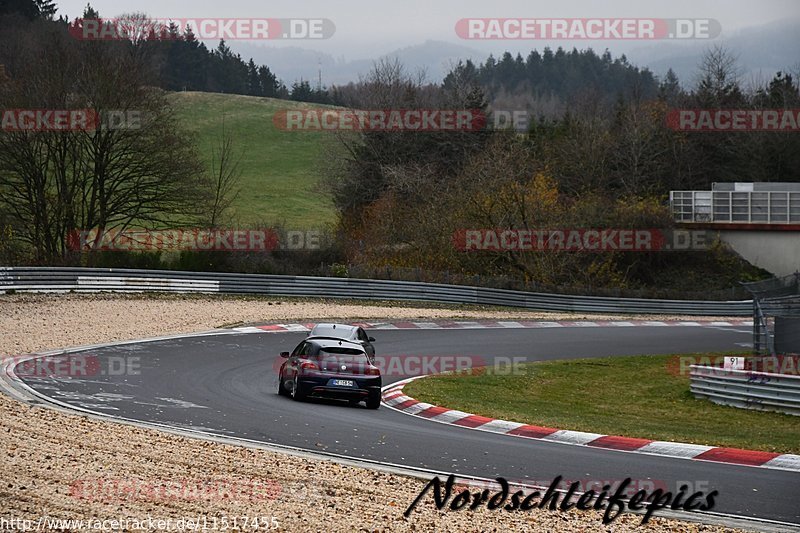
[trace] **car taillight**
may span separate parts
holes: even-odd
[[[301,372],[312,371],[319,371],[319,367],[316,363],[307,361],[300,364],[300,370]]]
[[[366,375],[380,375],[380,369],[374,366],[371,366],[366,369]]]

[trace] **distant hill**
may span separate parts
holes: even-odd
[[[649,68],[656,76],[663,76],[670,67],[677,73],[684,86],[691,86],[695,80],[696,67],[705,49],[716,44],[722,44],[739,54],[743,80],[759,79],[771,79],[776,71],[789,68],[800,71],[800,40],[797,36],[800,19],[783,20],[730,32],[723,30],[722,37],[714,40],[682,41],[661,41],[654,43],[599,41],[496,41],[468,42],[474,46],[439,40],[428,40],[421,44],[398,49],[388,54],[372,58],[349,61],[329,54],[296,47],[277,48],[242,42],[231,45],[246,58],[253,57],[257,63],[264,63],[288,85],[301,78],[316,82],[321,62],[323,85],[341,84],[356,80],[370,69],[375,60],[385,57],[398,57],[410,70],[425,69],[431,81],[439,82],[448,71],[451,63],[468,59],[482,64],[491,52],[497,59],[508,49],[514,56],[519,51],[525,58],[534,48],[540,52],[547,46],[553,49],[562,46],[567,50],[592,48],[600,55],[607,47],[615,58],[624,53],[631,63],[641,68]]]
[[[641,66],[648,66],[655,75],[663,76],[670,67],[675,71],[684,87],[694,86],[697,66],[704,51],[715,44],[722,45],[731,50],[738,58],[742,82],[746,84],[752,81],[769,81],[777,71],[793,70],[800,73],[800,39],[797,28],[800,24],[800,19],[778,21],[762,26],[746,28],[712,41],[664,42],[634,49],[627,53],[628,59]]]
[[[340,85],[355,81],[368,72],[376,60],[383,58],[396,57],[413,72],[420,69],[425,71],[430,81],[439,82],[459,59],[471,58],[477,60],[485,60],[485,54],[466,46],[440,41],[429,40],[424,43],[400,49],[385,55],[369,59],[346,61],[341,58],[337,59],[331,55],[298,47],[270,47],[247,43],[238,43],[233,46],[244,57],[253,57],[256,63],[266,64],[287,86],[299,79],[310,80],[313,86],[317,81],[319,69],[321,65],[323,84],[327,86],[334,84]]]

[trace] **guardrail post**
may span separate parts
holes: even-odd
[[[758,310],[758,305],[756,300],[754,297],[753,304],[753,348],[755,354],[760,354],[761,348],[760,349],[761,324],[759,315]]]

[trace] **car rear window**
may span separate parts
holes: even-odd
[[[362,351],[356,349],[339,347],[331,347],[320,350],[318,357],[320,359],[336,358],[338,361],[361,362],[367,361],[366,354]]]

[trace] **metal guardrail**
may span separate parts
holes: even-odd
[[[674,220],[678,222],[750,223],[781,224],[800,223],[800,192],[752,191],[670,191],[670,199]]]
[[[710,400],[714,403],[750,409],[774,411],[800,416],[800,376],[783,374],[749,372],[742,370],[727,370],[716,367],[694,365],[690,366],[691,391],[696,397]]]
[[[751,316],[753,301],[706,301],[618,298],[550,294],[467,286],[384,280],[287,276],[227,273],[211,273],[153,270],[40,267],[0,267],[0,294],[12,290],[22,292],[100,292],[104,291],[125,292],[188,292],[341,298],[438,302],[447,303],[508,306],[533,310],[597,313],[622,313],[694,315],[703,316]]]
[[[774,343],[774,335],[770,328],[770,323],[761,306],[758,299],[754,299],[753,304],[754,305],[753,314],[754,318],[753,323],[753,343],[754,353],[759,354],[768,354],[774,357],[776,355]]]
[[[776,356],[776,340],[781,344],[787,342],[791,345],[795,343],[787,340],[786,330],[780,332],[781,340],[775,339],[777,322],[794,318],[800,318],[800,272],[787,276],[754,282],[742,283],[743,287],[754,296],[753,305],[753,344],[755,353]]]

